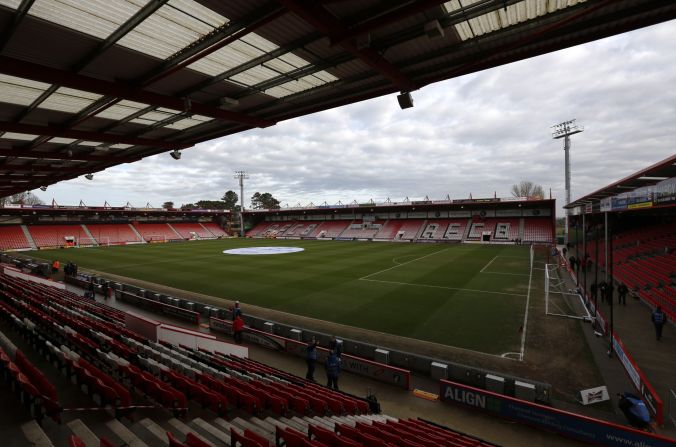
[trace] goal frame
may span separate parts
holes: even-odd
[[[106,236],[107,237],[101,237],[97,238],[91,237],[79,237],[77,240],[77,247],[89,247],[106,246],[110,246],[110,238]]]
[[[553,277],[550,273],[551,270],[558,271],[559,265],[557,264],[545,264],[545,286],[545,315],[568,318],[594,323],[594,318],[591,314],[582,295],[575,292],[567,292],[564,290],[551,290],[557,288],[564,284],[564,280],[558,277]],[[565,310],[557,306],[559,312],[550,311],[551,294],[559,294],[563,297],[567,296],[578,298],[581,306],[584,311],[585,315],[579,315],[572,313],[565,313]],[[558,279],[558,283],[554,284]],[[572,298],[574,302],[576,298]]]

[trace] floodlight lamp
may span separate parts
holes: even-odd
[[[180,160],[182,153],[178,150],[172,150],[174,151],[170,152],[170,156],[175,160]]]
[[[397,95],[397,99],[400,107],[402,110],[413,107],[414,103],[413,104],[413,99],[410,93],[411,92],[402,92],[401,94]]]
[[[89,173],[84,176],[87,180],[93,180],[93,174]]]
[[[45,191],[49,188],[46,186],[41,186],[39,189],[44,192]]]

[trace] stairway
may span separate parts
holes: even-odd
[[[21,228],[30,246],[33,250],[37,250],[38,248],[29,231],[26,225],[21,225]]]
[[[139,241],[139,242],[144,243],[145,241],[141,235],[138,231],[132,224],[128,224],[129,226],[137,237],[138,237]]]
[[[90,238],[93,243],[92,245],[98,246],[99,244],[99,242],[94,238],[92,234],[86,226],[85,224],[81,224],[81,226],[88,238]],[[78,240],[78,244],[79,246],[79,242]]]
[[[184,237],[169,223],[167,223],[167,224],[172,231],[177,235],[178,239],[184,239]]]

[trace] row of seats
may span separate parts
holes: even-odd
[[[75,238],[75,243],[83,245],[114,245],[147,242],[153,240],[171,240],[192,239],[191,233],[195,233],[200,239],[212,239],[228,235],[216,223],[177,223],[173,224],[161,223],[139,224],[133,228],[130,224],[86,224],[30,225],[26,227],[37,248],[61,247],[66,245],[66,238]],[[20,225],[1,225],[0,230],[0,250],[30,249],[31,245]]]
[[[632,229],[615,233],[612,238],[613,256],[613,273],[616,281],[623,283],[634,293],[653,307],[661,306],[670,321],[676,321],[676,252],[676,223],[666,223]],[[587,240],[587,251],[592,261],[596,261],[596,253],[599,253],[598,264],[600,268],[605,269],[605,241],[601,240],[597,242],[593,240]]]
[[[250,237],[263,237],[340,238],[355,239],[366,238],[380,240],[435,240],[444,241],[481,240],[483,232],[489,232],[493,241],[512,241],[520,237],[520,218],[478,218],[476,219],[397,219],[370,221],[355,220],[323,221],[261,222],[246,234]],[[524,219],[523,241],[545,243],[549,244],[553,242],[553,224],[551,218],[529,217]],[[463,236],[470,221],[470,230],[467,236]]]
[[[100,404],[122,409],[135,406],[131,394],[135,390],[156,405],[164,406],[178,416],[185,417],[189,399],[215,414],[225,413],[226,407],[242,410],[251,416],[247,421],[237,417],[231,423],[217,418],[220,430],[202,420],[195,420],[190,427],[175,419],[170,422],[180,430],[165,433],[164,441],[178,445],[200,446],[211,445],[204,436],[215,436],[227,445],[274,446],[277,428],[283,429],[287,445],[321,446],[336,445],[376,445],[364,443],[347,444],[351,440],[345,433],[360,423],[365,425],[361,439],[366,440],[375,423],[388,424],[396,419],[367,414],[369,409],[366,401],[335,391],[251,359],[149,341],[118,326],[121,317],[103,305],[79,306],[81,299],[67,292],[35,284],[0,274],[0,307],[15,326],[32,338],[31,344]],[[321,428],[310,429],[316,426],[322,426],[340,440],[327,444],[317,438]],[[393,426],[389,432],[401,431],[399,445],[409,446],[410,430]],[[12,350],[12,342],[0,335],[0,346]],[[70,439],[71,445],[80,445],[81,438],[77,433]],[[447,443],[442,445],[468,446],[481,444]],[[275,416],[259,419],[265,411]],[[417,431],[428,431],[432,437],[432,430],[419,427]]]

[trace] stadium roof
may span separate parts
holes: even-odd
[[[187,148],[204,141],[258,127],[267,127],[283,120],[395,92],[410,92],[436,82],[676,18],[676,2],[649,0],[337,0],[0,0],[0,196],[26,191],[160,153]]]
[[[670,157],[637,172],[572,202],[563,208],[574,208],[596,203],[605,198],[615,196],[619,194],[630,192],[639,188],[653,185],[665,180],[676,177],[676,154]]]

